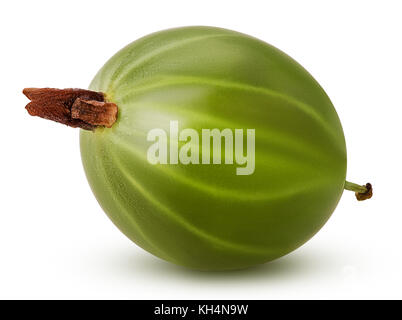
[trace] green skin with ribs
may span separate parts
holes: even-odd
[[[96,128],[93,132],[81,130],[80,139],[82,160],[89,183],[99,203],[116,226],[129,238],[148,252],[173,263],[200,270],[226,270],[243,268],[273,260],[294,250],[311,238],[326,222],[336,207],[345,187],[346,163],[345,139],[339,118],[329,98],[312,76],[294,60],[276,48],[255,38],[229,30],[210,27],[185,27],[158,32],[137,40],[120,51],[107,62],[92,81],[89,89],[105,93],[107,101],[115,103],[119,108],[118,119],[111,128]],[[203,128],[255,129],[255,172],[249,175],[235,175],[237,164],[152,164],[147,161],[147,151],[151,143],[147,139],[147,133],[154,128],[161,128],[168,132],[170,120],[178,120],[181,129],[192,128],[201,134]]]

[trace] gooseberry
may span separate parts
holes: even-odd
[[[311,238],[326,222],[334,210],[345,188],[354,191],[359,200],[371,197],[371,185],[362,186],[346,182],[346,152],[344,135],[337,113],[325,92],[307,71],[283,52],[260,40],[234,31],[210,27],[186,27],[157,32],[133,42],[113,56],[98,72],[88,90],[70,89],[25,89],[24,93],[33,101],[27,107],[29,113],[80,128],[80,145],[83,165],[90,185],[97,200],[113,222],[127,237],[152,254],[173,263],[201,270],[219,270],[243,268],[273,260],[294,250]]]

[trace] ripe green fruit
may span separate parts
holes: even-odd
[[[325,92],[306,70],[281,51],[255,38],[228,30],[209,27],[187,27],[158,32],[133,42],[113,56],[98,73],[90,85],[91,90],[105,93],[106,100],[118,106],[118,118],[111,128],[98,127],[93,131],[81,131],[80,140],[82,160],[89,183],[99,203],[113,222],[124,234],[141,247],[162,259],[192,268],[206,270],[219,270],[243,268],[275,259],[296,249],[312,237],[326,222],[334,210],[345,188],[346,152],[344,136],[337,113]],[[177,121],[180,129],[194,128],[201,138],[203,129],[242,129],[245,142],[247,129],[255,129],[255,169],[251,174],[237,175],[236,170],[241,164],[216,164],[151,164],[146,157],[151,143],[146,137],[152,129],[160,128],[169,133],[171,121]],[[354,185],[347,183],[346,188],[355,190]],[[179,149],[186,142],[179,141]]]

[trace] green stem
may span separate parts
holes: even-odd
[[[344,189],[347,190],[356,192],[355,193],[355,197],[356,195],[357,200],[361,201],[363,200],[370,199],[372,196],[372,186],[369,182],[365,185],[358,185],[358,184],[347,181],[345,181]]]
[[[347,190],[356,192],[363,193],[367,192],[367,188],[364,186],[360,185],[347,181],[345,181],[345,186],[343,187]]]

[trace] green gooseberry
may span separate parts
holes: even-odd
[[[176,264],[203,270],[222,270],[243,268],[273,260],[294,250],[310,239],[326,222],[334,210],[345,188],[354,191],[359,200],[371,196],[371,185],[361,186],[346,181],[346,150],[343,130],[337,114],[328,96],[308,72],[283,52],[255,38],[225,29],[209,27],[186,27],[157,32],[133,42],[113,56],[100,70],[88,89],[104,95],[91,105],[92,110],[107,103],[118,106],[117,120],[111,125],[87,125],[92,121],[76,115],[80,108],[69,104],[70,119],[66,121],[54,120],[90,130],[81,130],[80,141],[82,160],[89,183],[97,200],[115,225],[136,244],[156,256]],[[82,101],[91,100],[74,91]],[[218,136],[207,135],[214,131]]]

